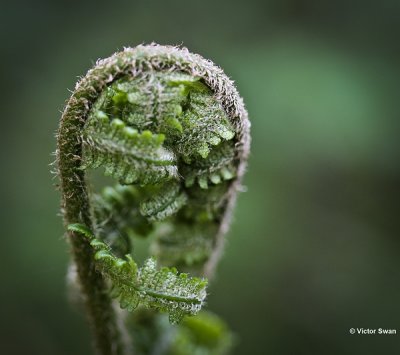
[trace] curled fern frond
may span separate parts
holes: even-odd
[[[177,320],[184,314],[195,314],[204,301],[205,291],[202,282],[177,273],[174,269],[157,269],[152,258],[139,270],[131,257],[125,257],[131,250],[132,237],[154,237],[151,251],[159,264],[190,271],[196,275],[211,277],[223,249],[224,235],[228,229],[237,193],[240,189],[249,150],[250,139],[249,132],[250,125],[243,102],[231,80],[213,63],[184,49],[153,44],[127,49],[97,63],[78,83],[64,111],[58,134],[57,159],[62,195],[62,208],[65,224],[70,225],[69,234],[79,279],[96,340],[97,350],[104,354],[120,353],[125,346],[121,336],[122,332],[111,302],[104,276],[111,280],[123,306],[133,309],[138,302],[170,312],[173,320]],[[86,182],[88,173],[99,168],[116,182],[115,186],[106,186],[101,194]],[[92,239],[91,230],[99,239]],[[96,267],[102,270],[101,274],[95,272]]]

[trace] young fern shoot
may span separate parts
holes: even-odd
[[[118,298],[121,308],[133,311],[140,305],[169,313],[170,323],[177,323],[186,315],[196,315],[205,303],[207,281],[204,277],[211,277],[223,248],[223,237],[228,228],[235,200],[246,165],[250,142],[248,117],[242,101],[233,84],[222,70],[209,61],[184,49],[154,44],[127,49],[97,63],[78,83],[63,113],[58,133],[57,161],[62,193],[62,210],[77,269],[78,279],[92,329],[97,352],[103,354],[123,354],[129,348],[121,335],[126,333],[112,302],[112,298]],[[152,256],[139,268],[130,253],[133,238],[150,236],[154,239],[150,249]],[[115,181],[115,186],[106,186],[102,192],[95,193],[87,180],[87,171],[99,168]]]

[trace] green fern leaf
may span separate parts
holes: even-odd
[[[183,160],[189,163],[193,161],[196,156],[206,159],[211,151],[213,146],[217,146],[223,141],[229,141],[235,136],[234,129],[222,107],[214,99],[206,88],[201,91],[191,91],[189,95],[188,106],[182,115],[179,120],[182,127],[182,134],[175,138],[176,142],[175,146],[176,150],[183,158]]]
[[[139,271],[139,281],[141,285],[141,293],[147,305],[164,311],[168,311],[171,323],[177,323],[182,319],[184,315],[194,315],[198,313],[205,301],[207,281],[205,279],[193,278],[183,273],[179,274],[175,268],[168,268],[164,267],[157,271],[155,259],[148,259]]]
[[[84,169],[104,166],[105,170],[105,174],[111,176],[125,184],[130,184],[138,181],[143,184],[151,184],[166,180],[177,176],[177,172],[176,159],[174,153],[164,148],[162,144],[165,138],[162,134],[153,134],[146,130],[141,133],[131,127],[126,126],[124,122],[119,119],[115,119],[110,122],[105,118],[87,126],[83,134],[83,141],[84,153],[82,167]]]
[[[236,170],[234,165],[235,153],[232,141],[227,141],[220,144],[211,151],[207,158],[194,161],[190,164],[182,164],[180,170],[184,178],[186,187],[190,187],[194,185],[196,181],[201,188],[206,189],[208,188],[209,183],[216,185],[224,181],[233,179],[236,175]]]
[[[75,223],[76,224],[72,224],[68,225],[67,230],[78,233],[82,234],[86,237],[90,238],[92,237],[92,233],[89,228],[81,224]]]
[[[184,206],[187,201],[187,197],[185,193],[181,189],[180,184],[175,182],[171,182],[161,187],[159,192],[155,194],[148,199],[142,202],[140,206],[140,211],[143,216],[147,217],[149,221],[156,221],[165,219],[165,218],[175,214],[180,208]]]
[[[99,269],[105,276],[109,278],[113,286],[111,293],[112,297],[119,297],[121,307],[129,311],[133,311],[140,304],[163,311],[168,312],[171,323],[177,323],[186,315],[194,315],[198,313],[203,306],[206,296],[206,292],[207,280],[194,277],[190,277],[186,274],[179,274],[175,268],[165,268],[157,269],[156,261],[151,258],[146,261],[143,266],[139,270],[133,259],[127,254],[124,260],[114,255],[109,246],[95,238],[86,226],[78,224],[73,224],[68,227],[69,230],[80,233],[89,239],[91,245],[95,252],[94,259]]]

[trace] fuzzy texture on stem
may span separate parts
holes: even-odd
[[[165,264],[179,264],[202,276],[211,277],[223,249],[224,235],[228,229],[237,193],[240,189],[250,145],[250,124],[242,100],[232,82],[219,67],[198,55],[189,53],[187,49],[153,44],[129,48],[97,63],[78,83],[63,113],[58,133],[57,160],[62,196],[62,209],[65,226],[75,224],[76,228],[69,228],[68,233],[80,285],[98,354],[123,354],[129,346],[121,334],[125,334],[115,312],[104,276],[121,277],[119,266],[130,264],[110,252],[107,246],[101,246],[91,237],[85,237],[86,231],[104,232],[103,241],[110,244],[108,237],[116,227],[146,234],[143,229],[161,220],[169,221],[171,225],[180,224],[180,229],[174,230],[188,236],[203,230],[208,239],[186,237],[184,245],[172,237],[160,236],[153,253]],[[91,197],[86,182],[85,169],[104,166],[107,172],[126,186],[118,186],[103,196]],[[137,222],[141,225],[128,225],[115,216],[125,215],[128,207],[136,213],[130,224]],[[165,294],[153,290],[146,297],[147,303],[159,305],[154,298]],[[162,303],[168,308],[170,302],[181,298],[169,293]],[[105,215],[115,224],[99,227],[99,222]],[[182,206],[196,206],[196,201],[202,201],[200,207],[188,208],[190,216],[182,212]],[[196,249],[190,258],[182,258],[181,254],[192,250],[194,242]],[[150,125],[153,131],[146,131],[145,125]],[[125,201],[121,208],[115,201]],[[186,133],[194,127],[196,134]],[[206,117],[205,121],[195,119],[202,116]],[[170,249],[171,242],[179,247]],[[138,194],[145,197],[136,201]],[[161,274],[152,271],[156,278]]]

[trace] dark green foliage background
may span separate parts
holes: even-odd
[[[400,256],[397,191],[400,181],[398,128],[400,107],[398,93],[400,45],[399,2],[388,0],[378,2],[297,0],[240,1],[106,1],[86,2],[25,0],[4,3],[0,12],[1,62],[1,232],[0,354],[89,354],[89,334],[80,314],[69,306],[66,295],[65,274],[68,259],[61,220],[57,215],[60,195],[54,190],[48,164],[55,158],[49,155],[55,148],[55,133],[62,108],[79,74],[83,75],[96,59],[128,46],[155,41],[162,44],[182,44],[219,64],[236,82],[245,100],[252,122],[253,143],[249,169],[245,182],[249,191],[240,196],[224,259],[209,294],[209,307],[225,318],[238,336],[237,354],[348,354],[398,353],[400,349]],[[349,327],[397,328],[398,336],[350,336]]]

